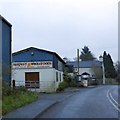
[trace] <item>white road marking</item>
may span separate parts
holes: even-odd
[[[107,97],[111,104],[116,108],[116,110],[118,110],[120,112],[120,109],[118,108],[118,106],[115,105],[115,103],[114,103],[115,101],[114,102],[111,100],[112,99],[112,97],[111,97],[112,95],[109,96],[109,92],[111,92],[109,90],[107,91]],[[117,103],[117,105],[120,105]],[[111,98],[110,97],[111,97]],[[114,99],[114,98],[113,98]]]
[[[115,103],[120,107],[120,105],[113,97],[110,91],[110,96]]]

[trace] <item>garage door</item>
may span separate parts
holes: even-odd
[[[25,75],[25,86],[28,88],[39,88],[39,72],[26,72]]]

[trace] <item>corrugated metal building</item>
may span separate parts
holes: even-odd
[[[0,71],[0,75],[1,79],[9,83],[10,85],[11,81],[11,40],[12,42],[11,35],[11,31],[12,25],[4,18],[0,15],[0,69],[1,67]]]
[[[13,68],[12,75],[12,80],[16,80],[15,81],[16,86],[25,86],[29,88],[34,90],[34,87],[37,91],[42,92],[55,92],[58,87],[59,83],[63,81],[63,67],[65,63],[61,58],[59,55],[54,52],[49,51],[32,47],[13,53],[12,56],[12,64]]]

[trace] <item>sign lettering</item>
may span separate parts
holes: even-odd
[[[12,65],[13,68],[51,68],[52,66],[52,61],[43,61],[41,62],[13,62]]]

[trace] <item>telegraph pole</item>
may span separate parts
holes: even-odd
[[[79,74],[79,49],[77,49],[77,57],[78,69],[78,76]]]
[[[103,76],[103,84],[105,84],[105,70],[104,63],[103,56],[99,56],[99,60],[102,64]]]

